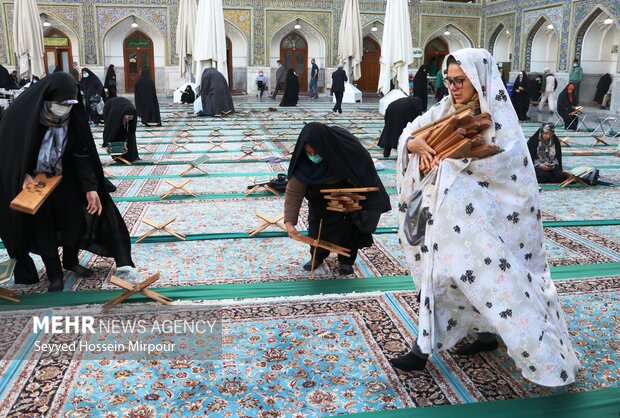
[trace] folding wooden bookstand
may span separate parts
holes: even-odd
[[[220,113],[222,114],[220,115],[225,116],[231,113],[233,111],[231,110],[227,110],[229,111],[224,111]]]
[[[193,141],[191,139],[185,138],[181,138],[176,140],[172,140],[172,144],[176,146],[172,151],[169,152],[173,153],[180,149],[183,149],[188,152],[192,152],[185,146]]]
[[[248,196],[261,190],[259,189],[264,189],[272,193],[277,196],[279,196],[279,192],[268,185],[272,179],[264,180],[253,179],[251,185],[249,186],[254,186],[248,189],[244,192],[244,196]]]
[[[105,148],[114,161],[120,161],[127,165],[132,165],[132,163],[127,160],[123,157],[127,152],[127,146],[126,142],[109,142],[107,147]]]
[[[106,311],[127,299],[134,294],[139,293],[155,301],[169,306],[173,300],[147,288],[160,279],[160,274],[159,272],[138,284],[133,284],[113,275],[109,282],[125,290],[124,292],[102,306],[103,311]]]
[[[284,212],[275,217],[268,217],[262,214],[257,211],[256,216],[264,221],[263,223],[254,229],[249,232],[249,236],[252,237],[270,226],[275,226],[279,228],[284,231],[286,231],[286,227],[280,223],[284,218]]]
[[[191,134],[188,130],[189,129],[181,129],[179,136],[179,137],[184,138],[186,138],[192,135]]]
[[[217,138],[219,137],[213,137],[215,138],[210,138],[207,142],[213,146],[207,151],[211,151],[215,149],[215,148],[219,148],[225,151],[225,149],[222,145],[224,142],[224,140]]]
[[[333,189],[322,189],[321,192],[327,195],[323,197],[328,200],[327,206],[327,210],[339,212],[352,212],[361,210],[360,201],[367,200],[365,196],[358,193],[362,193],[375,192],[381,190],[377,187],[370,187],[366,188],[355,188]]]
[[[256,149],[257,148],[253,145],[242,145],[240,149],[240,150],[244,155],[237,159],[237,161],[240,161],[246,158],[251,156]]]
[[[141,221],[152,228],[140,236],[136,241],[136,244],[158,231],[162,231],[172,235],[176,237],[181,240],[185,240],[186,238],[185,234],[180,233],[173,229],[168,226],[175,221],[176,221],[176,217],[173,218],[158,224],[151,220],[145,217],[143,217]]]
[[[589,187],[590,186],[586,183],[580,178],[574,175],[569,172],[565,172],[566,176],[567,174],[567,179],[558,185],[562,188],[570,184],[575,183],[581,184],[581,185],[585,187]]]
[[[261,146],[267,142],[263,139],[260,139],[250,138],[250,142],[257,148]]]
[[[203,155],[192,161],[188,161],[187,163],[191,167],[189,167],[179,175],[182,177],[188,174],[195,169],[200,171],[203,173],[208,175],[208,172],[200,167],[202,165],[208,162],[210,158],[209,157],[208,155]]]
[[[179,190],[182,190],[186,192],[186,193],[195,197],[198,195],[190,189],[189,189],[185,187],[191,180],[192,179],[188,179],[179,184],[177,184],[169,180],[166,180],[166,183],[173,187],[161,196],[161,199],[164,199],[168,197],[174,193]]]
[[[13,274],[16,263],[16,259],[10,259],[4,261],[0,263],[0,284],[4,283],[9,281]],[[20,295],[20,293],[9,290],[8,289],[0,288],[0,298],[8,300],[17,303],[22,302],[18,298]]]
[[[244,136],[245,137],[241,140],[245,140],[246,138],[250,138],[250,141],[253,135],[257,135],[258,133],[256,130],[252,129],[253,130],[246,130],[242,132]]]
[[[603,137],[595,137],[597,136],[592,137],[596,140],[589,146],[593,147],[601,143],[606,146],[609,146],[609,144],[605,141],[609,139],[605,134]]]
[[[143,145],[137,144],[137,149],[139,150],[143,150],[148,151],[148,145]]]
[[[571,138],[567,136],[568,137],[559,138],[558,136],[558,139],[561,145],[569,147],[570,146],[569,141]]]
[[[114,161],[115,160],[112,160],[102,165],[104,176],[108,177],[109,178],[115,178],[115,175],[114,175],[106,170]]]
[[[322,240],[318,239],[303,235],[299,235],[301,236],[292,239],[294,240],[311,246],[315,248],[320,247],[344,256],[350,257],[350,249]],[[314,262],[314,256],[313,259]]]
[[[59,184],[62,178],[61,175],[48,177],[48,175],[44,173],[38,173],[33,180],[35,184],[29,183],[10,203],[10,208],[17,211],[33,215],[37,212],[44,202]]]

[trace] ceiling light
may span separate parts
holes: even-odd
[[[609,18],[608,18],[603,21],[603,22],[605,25],[609,25],[613,24],[613,19]]]
[[[377,22],[373,23],[373,25],[371,29],[372,32],[377,32],[378,30],[377,26],[376,28],[376,23]]]
[[[507,29],[506,34],[507,35],[511,34],[510,33]]]
[[[301,27],[300,22],[299,24],[299,20],[298,18],[294,27],[296,29],[300,29]]]
[[[547,25],[547,29],[549,30],[553,30],[554,29],[554,25],[550,23],[551,24]]]
[[[137,18],[133,17],[133,21],[131,25],[132,28],[137,28],[138,26],[137,21],[136,23],[136,19]]]
[[[42,14],[43,20],[44,18],[43,26],[46,27],[50,27],[51,25],[48,20],[46,14]]]
[[[450,34],[449,27],[447,27],[445,32],[444,33],[445,36],[450,36],[451,32]]]

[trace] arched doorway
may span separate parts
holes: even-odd
[[[449,54],[449,47],[445,40],[439,37],[437,37],[428,42],[425,48],[424,53],[424,65],[429,65],[434,60],[437,68],[440,69],[443,63],[444,58]]]
[[[620,38],[620,32],[619,27],[614,19],[601,9],[596,9],[586,20],[578,31],[576,38],[576,43],[575,56],[580,58],[580,63],[584,73],[599,74],[609,73],[614,75],[618,60],[618,41]]]
[[[551,24],[545,18],[541,18],[534,26],[528,36],[526,46],[526,66],[525,71],[542,73],[546,67],[555,68],[558,56],[559,48],[558,35],[555,27]]]
[[[363,53],[361,65],[361,71],[362,77],[357,82],[357,87],[363,92],[369,92],[376,93],[378,86],[380,67],[381,48],[379,44],[370,37],[363,37]]]
[[[227,37],[226,38],[226,52],[227,56],[226,60],[227,64],[227,73],[229,88],[229,90],[233,91],[233,80],[232,75],[233,61],[232,44],[231,40]]]
[[[287,70],[292,68],[298,75],[300,87],[300,93],[307,93],[308,87],[307,73],[308,61],[308,48],[306,40],[301,35],[293,32],[288,35],[281,41],[280,48],[280,59]]]
[[[142,69],[148,67],[150,72],[151,79],[154,79],[154,65],[153,42],[147,35],[140,31],[137,31],[130,34],[124,41],[124,52],[125,78],[126,83],[125,92],[134,92],[135,83],[140,76]]]
[[[66,34],[56,29],[52,29],[47,33],[46,33],[44,38],[45,56],[44,54],[45,67],[48,75],[54,72],[58,68],[67,73],[71,67],[73,60],[72,55],[71,42]]]

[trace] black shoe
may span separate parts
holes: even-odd
[[[499,344],[497,339],[489,342],[484,342],[477,340],[470,344],[464,346],[455,351],[457,355],[473,355],[482,352],[488,352],[493,351],[497,349]]]
[[[340,113],[338,114],[342,114],[342,110],[337,111]]]
[[[60,278],[52,279],[48,287],[48,292],[59,292],[63,290],[63,280],[61,276]]]
[[[90,277],[94,275],[94,272],[90,269],[84,267],[78,264],[76,265],[66,269],[72,271],[79,277]]]
[[[425,368],[427,363],[427,359],[416,356],[413,352],[409,352],[409,353],[399,357],[389,360],[389,363],[395,368],[404,371],[419,371]]]
[[[339,274],[342,275],[350,275],[354,273],[354,271],[352,265],[344,264],[340,264],[339,269]]]
[[[307,271],[312,271],[312,260],[309,261],[303,265],[303,269]],[[321,261],[315,260],[314,269],[315,270],[322,265],[322,259]]]

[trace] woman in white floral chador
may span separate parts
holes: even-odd
[[[551,280],[544,249],[538,186],[525,139],[493,58],[484,49],[461,49],[447,58],[443,73],[449,86],[449,95],[405,128],[399,140],[397,180],[400,195],[399,236],[420,297],[418,337],[411,352],[391,361],[395,367],[405,370],[419,370],[425,368],[427,355],[451,348],[470,333],[478,333],[476,341],[459,349],[456,354],[472,354],[497,349],[499,335],[525,378],[544,386],[560,386],[574,382],[579,363],[573,350],[555,287]],[[489,113],[495,123],[482,134],[486,143],[499,146],[502,152],[484,159],[445,159],[439,162],[423,136],[410,139],[412,131],[448,115],[460,106],[479,100],[479,111]],[[413,192],[424,178],[419,168],[421,161],[437,166],[435,183],[424,187],[422,205],[430,214],[421,246],[410,246],[403,231],[405,213]]]

